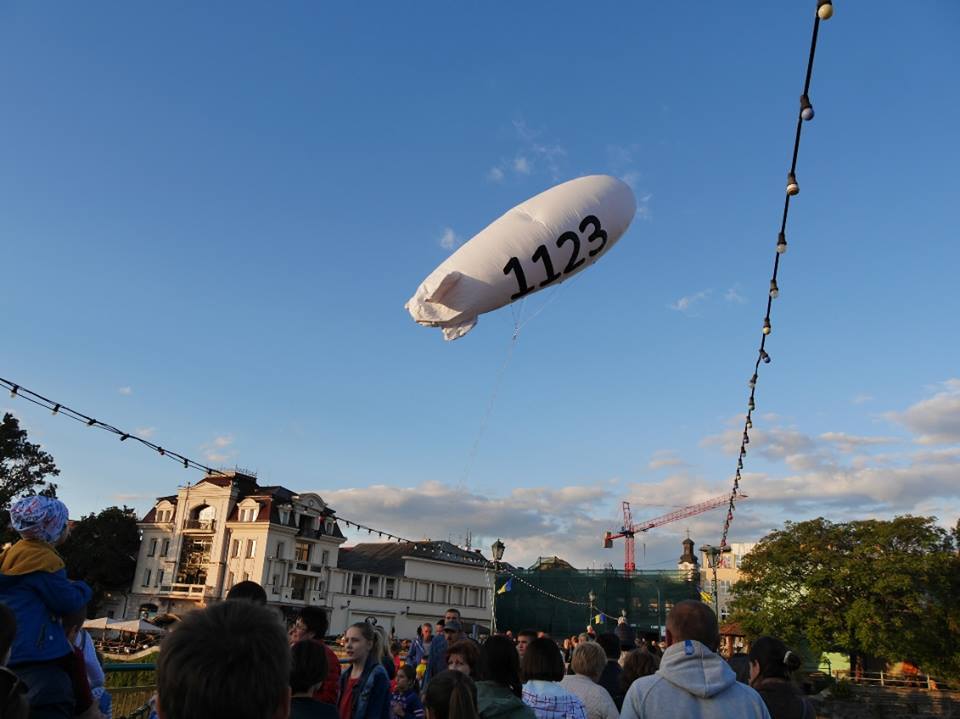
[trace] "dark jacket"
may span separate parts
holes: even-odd
[[[477,688],[479,716],[483,719],[535,719],[537,714],[507,687],[492,681],[480,681],[476,683]]]
[[[376,661],[369,656],[363,671],[356,685],[351,699],[352,703],[351,715],[352,719],[390,719],[390,681],[382,664]],[[353,665],[347,665],[340,677],[340,698],[344,697]]]
[[[772,719],[815,719],[816,713],[809,699],[803,696],[792,682],[784,679],[770,678],[761,680],[753,685],[756,690],[760,695],[770,714]]]
[[[607,690],[617,707],[618,712],[621,710],[625,694],[625,690],[621,686],[621,680],[622,668],[616,660],[608,659],[607,663],[597,683]]]

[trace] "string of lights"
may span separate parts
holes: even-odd
[[[736,468],[720,543],[721,548],[726,547],[729,532],[734,516],[734,512],[742,478],[742,472],[753,425],[752,416],[756,408],[755,394],[762,364],[769,364],[772,360],[766,349],[766,342],[772,331],[771,316],[773,302],[779,295],[778,276],[781,258],[787,249],[786,231],[791,199],[800,193],[797,178],[797,167],[801,136],[804,123],[813,119],[815,114],[809,95],[813,68],[818,39],[820,22],[830,19],[833,15],[833,0],[817,0],[817,4],[802,94],[800,100],[790,168],[787,174],[787,181],[781,223],[775,248],[773,268],[762,327],[759,347],[752,374],[748,382],[750,390]]]

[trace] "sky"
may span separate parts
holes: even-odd
[[[319,493],[342,516],[411,537],[507,544],[505,560],[526,565],[541,555],[560,555],[580,566],[621,565],[622,549],[602,550],[603,531],[619,529],[621,500],[642,520],[729,491],[765,305],[815,5],[798,3],[537,3],[461,6],[444,3],[6,3],[0,14],[0,236],[4,314],[0,376],[213,466],[255,469],[261,482]],[[773,323],[758,389],[754,428],[730,542],[753,541],[786,522],[823,516],[836,522],[917,512],[952,526],[960,515],[960,300],[954,288],[960,256],[956,235],[960,53],[960,5],[949,2],[837,2],[834,18],[822,24],[811,91],[816,118],[805,125]],[[580,278],[483,317],[470,335],[451,343],[413,322],[402,306],[433,268],[508,208],[562,181],[594,173],[614,174],[632,186],[640,209],[626,236]],[[60,466],[60,495],[76,517],[119,503],[145,513],[155,499],[201,477],[140,448],[4,395],[0,409],[12,412]],[[637,542],[640,568],[670,568],[687,533],[698,543],[719,542],[723,509],[653,529]]]

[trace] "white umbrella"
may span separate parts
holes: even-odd
[[[117,621],[108,617],[101,617],[99,618],[85,620],[83,624],[83,628],[89,630],[96,630],[105,631],[109,629],[114,629]]]
[[[133,619],[120,622],[114,622],[110,624],[109,629],[125,632],[140,634],[164,634],[165,630],[142,619]]]

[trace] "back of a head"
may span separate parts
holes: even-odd
[[[738,682],[749,685],[750,683],[750,661],[747,655],[742,653],[737,653],[727,659],[728,664],[734,672]]]
[[[472,679],[464,673],[457,671],[445,670],[435,675],[428,683],[422,697],[423,704],[432,719],[479,719],[477,708],[477,691],[476,686]]]
[[[511,640],[504,636],[495,635],[486,640],[480,650],[479,679],[490,681],[509,688],[515,696],[522,697],[522,683],[520,677],[520,665],[519,656],[515,646]]]
[[[521,673],[524,682],[532,680],[561,681],[565,673],[562,653],[559,648],[550,638],[535,638],[527,647],[521,662]]]
[[[607,658],[613,660],[617,660],[620,655],[620,640],[615,633],[606,632],[599,635],[596,640],[605,653]]]
[[[623,670],[621,674],[621,683],[624,690],[628,689],[631,684],[638,678],[654,674],[659,667],[659,658],[644,649],[636,649],[629,652],[624,659],[623,664]]]
[[[187,719],[191,717],[230,717],[234,719],[271,719],[288,700],[291,658],[285,631],[274,612],[248,601],[225,601],[186,615],[163,641],[157,665],[157,691],[160,714],[166,719]]]
[[[575,647],[571,661],[571,668],[575,674],[586,676],[597,682],[607,663],[607,654],[598,642],[585,642]]]
[[[682,600],[675,605],[668,615],[666,624],[674,643],[686,640],[697,640],[712,651],[716,651],[719,644],[719,629],[716,616],[711,608],[703,602],[696,600]]]
[[[762,636],[752,643],[748,656],[750,662],[759,662],[759,674],[757,679],[777,678],[782,679],[788,679],[791,673],[800,668],[802,661],[800,657],[789,649],[781,640],[768,636]]]
[[[291,649],[290,689],[295,694],[302,694],[308,692],[317,685],[323,683],[327,676],[328,668],[328,661],[325,647],[316,641],[310,640],[304,640],[295,644]]]
[[[525,629],[518,632],[517,636],[518,640],[521,637],[526,637],[531,641],[538,638],[538,634],[537,630],[531,629]]]
[[[326,611],[322,608],[311,606],[305,606],[300,611],[298,617],[308,631],[312,632],[316,639],[322,639],[326,636],[328,629],[328,620]]]
[[[253,602],[262,605],[266,605],[267,601],[267,596],[265,591],[261,585],[251,580],[245,580],[234,585],[228,592],[226,598],[228,600],[244,600]]]

